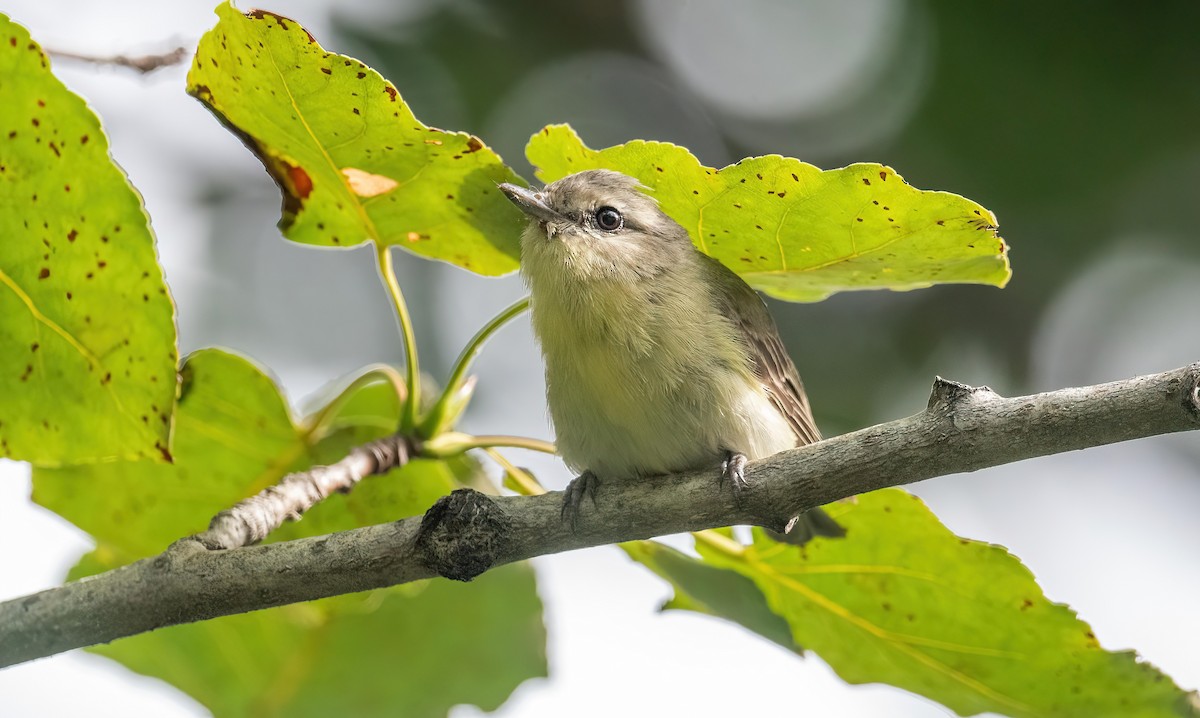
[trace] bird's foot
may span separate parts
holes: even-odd
[[[600,481],[591,470],[585,472],[570,482],[565,490],[561,514],[561,519],[565,522],[569,521],[572,531],[577,531],[581,506],[585,498],[590,497],[594,508],[596,504],[595,495]]]
[[[745,475],[745,468],[748,462],[747,456],[739,452],[727,451],[726,456],[722,464],[722,471],[721,484],[728,480],[732,485],[735,496],[741,496],[742,492],[749,488],[750,484]]]

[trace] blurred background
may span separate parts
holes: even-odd
[[[1178,0],[1135,9],[1126,2],[962,4],[948,0],[741,0],[599,0],[569,3],[463,0],[263,0],[264,7],[298,19],[330,50],[358,57],[392,80],[423,122],[479,135],[526,177],[525,139],[549,122],[570,122],[593,148],[642,137],[687,145],[706,165],[721,166],[748,155],[782,153],[831,169],[861,160],[888,163],[916,187],[958,192],[994,210],[1011,249],[1014,278],[1006,290],[969,286],[841,295],[815,305],[771,303],[774,315],[805,381],[824,434],[832,435],[920,411],[935,374],[1015,395],[1122,378],[1200,361],[1194,308],[1200,305],[1200,82],[1200,4]],[[376,280],[370,250],[322,250],[284,242],[277,231],[279,194],[259,163],[184,90],[185,66],[142,77],[123,70],[58,59],[55,72],[101,115],[119,162],[145,197],[175,300],[183,352],[217,344],[243,352],[273,370],[297,406],[318,388],[365,363],[402,359],[388,303]],[[1035,573],[1048,596],[1076,608],[1108,649],[1135,648],[1186,688],[1200,687],[1200,556],[1200,442],[1195,434],[1158,438],[934,480],[913,487],[956,533],[1008,546]],[[497,716],[804,713],[850,716],[941,716],[946,710],[887,686],[846,687],[816,657],[803,660],[719,620],[655,611],[670,591],[614,548],[602,548],[536,560],[549,634],[550,679],[524,683]],[[153,53],[194,44],[213,23],[212,0],[71,2],[8,0],[2,9],[49,49],[104,55]],[[195,716],[206,712],[179,691],[97,657],[77,652],[0,672],[0,715]],[[485,279],[403,254],[397,264],[415,318],[424,369],[441,378],[460,347],[485,320],[524,293],[519,278]],[[55,585],[91,542],[60,518],[28,503],[28,468],[0,460],[0,600]],[[466,430],[548,437],[539,354],[524,319],[498,335],[479,362],[480,386]],[[556,460],[513,454],[554,488],[570,479]]]

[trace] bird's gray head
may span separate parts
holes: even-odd
[[[588,170],[571,175],[550,184],[540,191],[526,189],[510,184],[500,184],[500,190],[532,219],[522,238],[522,261],[527,277],[542,271],[566,272],[582,282],[591,279],[635,281],[652,278],[690,257],[695,251],[685,230],[661,210],[656,201],[643,192],[637,180],[624,174],[607,170]]]

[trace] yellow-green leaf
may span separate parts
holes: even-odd
[[[303,243],[330,246],[352,246],[368,240],[398,246],[422,256],[442,260],[484,275],[500,275],[517,269],[519,214],[495,188],[499,182],[521,182],[497,154],[475,136],[427,127],[414,116],[393,85],[358,60],[326,51],[298,22],[260,9],[243,14],[226,2],[217,8],[219,23],[202,37],[188,79],[188,89],[248,144],[279,184],[285,196],[281,226],[287,238]]]
[[[46,55],[22,27],[0,16],[0,455],[48,466],[107,459],[166,458],[177,389],[174,311],[155,253],[154,241],[139,196],[108,154],[108,142],[94,113],[51,74]]]
[[[815,651],[848,683],[886,683],[923,695],[965,716],[987,711],[1022,718],[1056,716],[1147,718],[1198,716],[1195,694],[1186,694],[1170,679],[1130,651],[1112,652],[1102,649],[1093,632],[1069,607],[1047,600],[1028,569],[1001,547],[959,538],[946,529],[916,496],[893,488],[861,496],[856,503],[827,506],[847,532],[845,539],[817,539],[800,548],[776,542],[757,530],[754,543],[743,550],[731,542],[697,542],[697,548],[710,570],[729,570],[754,582],[771,611],[789,624],[794,643]],[[682,604],[714,605],[708,594],[716,582],[688,582],[688,574],[659,560],[647,564],[690,595]],[[754,601],[743,601],[740,609],[725,600],[717,613],[749,625],[743,616],[748,610],[762,622]],[[696,561],[677,553],[674,563]]]
[[[974,202],[950,193],[916,190],[891,168],[876,164],[858,164],[825,172],[800,160],[774,155],[750,158],[721,169],[705,167],[685,148],[667,143],[636,140],[601,150],[589,149],[569,126],[552,124],[531,138],[526,154],[545,183],[583,170],[601,168],[616,170],[638,178],[669,215],[687,229],[695,245],[737,272],[751,285],[779,299],[814,302],[840,291],[864,289],[910,290],[940,283],[978,283],[1004,286],[1010,275],[1005,242],[998,236],[995,215]]]
[[[545,634],[532,571],[524,565],[493,572],[467,587],[439,580],[162,629],[91,649],[144,674],[166,679],[220,716],[329,715],[338,704],[350,714],[365,716],[440,716],[458,702],[494,709],[525,678],[546,675]],[[350,447],[390,432],[398,424],[399,404],[390,385],[383,381],[357,388],[319,424],[295,421],[271,379],[247,360],[215,349],[191,355],[183,368],[184,390],[178,408],[175,463],[119,462],[34,471],[34,499],[92,534],[98,546],[70,572],[74,580],[157,553],[178,537],[203,529],[215,512],[299,469],[340,459]],[[349,496],[335,495],[275,534],[273,540],[323,533],[420,514],[440,496],[472,479],[478,468],[470,459],[449,462],[421,460],[382,476],[367,477]],[[465,654],[475,668],[468,678],[458,669]]]

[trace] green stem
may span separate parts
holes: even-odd
[[[449,380],[447,384],[447,393],[452,392],[459,385],[474,359],[482,349],[485,342],[499,329],[509,321],[528,309],[530,302],[529,297],[524,297],[508,307],[490,321],[476,333],[457,358]]]
[[[396,310],[403,341],[406,364],[407,401],[404,405],[401,422],[401,428],[406,431],[411,431],[417,424],[419,401],[419,366],[414,333],[410,315],[395,274],[391,252],[389,247],[377,244],[376,249],[378,271],[390,295]]]
[[[691,533],[696,543],[702,543],[728,557],[739,558],[744,556],[746,549],[743,545],[714,530],[704,530]]]
[[[479,435],[471,437],[471,448],[493,448],[497,447],[518,448],[554,455],[557,449],[551,442],[528,437],[501,435]]]
[[[511,479],[511,488],[521,495],[526,496],[540,495],[546,493],[546,489],[528,472],[514,465],[495,449],[486,447],[483,451],[503,468]]]
[[[451,407],[450,403],[454,400],[463,384],[468,370],[488,339],[498,330],[529,307],[529,297],[525,297],[511,305],[493,318],[476,333],[462,351],[456,360],[449,379],[442,394],[426,419],[422,433],[426,436],[434,436],[447,428],[444,424],[453,422],[464,407]]]
[[[482,449],[502,447],[523,449],[552,454],[557,453],[552,443],[533,438],[503,435],[486,435],[474,436],[457,432],[444,432],[434,436],[422,444],[422,454],[436,458],[448,458],[459,455],[471,449]]]
[[[301,432],[307,437],[320,437],[330,419],[345,403],[352,393],[366,385],[382,378],[392,385],[396,393],[399,404],[403,407],[407,391],[404,381],[394,367],[383,364],[375,364],[364,368],[338,395],[304,421]]]

